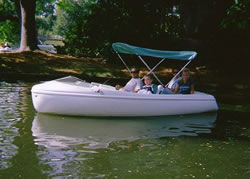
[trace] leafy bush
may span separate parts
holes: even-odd
[[[19,41],[20,29],[19,24],[15,21],[5,20],[7,21],[4,21],[0,22],[0,45],[3,44],[5,43],[3,42],[9,42],[11,44],[17,44]]]

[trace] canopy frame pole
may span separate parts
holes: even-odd
[[[147,74],[147,75],[153,72],[165,59],[164,57],[163,59],[154,66]],[[143,77],[141,80],[143,80],[145,78]]]
[[[118,52],[116,52],[118,56],[125,66],[129,72],[130,73],[131,73],[130,69],[122,58]]]
[[[157,67],[166,59],[164,58],[154,66],[147,74],[149,74],[153,72],[156,68]]]
[[[153,75],[162,86],[165,86],[163,84],[156,75],[151,69],[148,65],[143,59],[142,57],[138,55],[139,59],[144,63],[144,65],[148,68],[149,72],[150,70]]]
[[[189,63],[186,63],[180,71],[164,86],[167,87],[169,83],[179,75],[185,68],[190,62],[191,64],[192,59],[192,58],[187,62]]]

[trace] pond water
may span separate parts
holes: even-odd
[[[36,113],[32,105],[30,93],[31,83],[23,82],[8,83],[0,81],[0,178],[137,178],[244,178],[250,178],[250,112],[220,111],[216,113],[162,117],[130,118],[107,118],[54,116]]]

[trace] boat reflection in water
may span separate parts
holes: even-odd
[[[86,148],[99,148],[108,147],[110,143],[117,141],[126,140],[131,141],[141,139],[150,139],[163,137],[182,136],[196,136],[201,133],[211,133],[211,130],[214,126],[216,119],[216,113],[204,113],[202,114],[158,117],[128,118],[109,118],[79,117],[57,116],[53,115],[37,114],[34,119],[32,129],[33,134],[36,138],[35,141],[37,145],[42,145],[48,147],[66,147],[70,145],[86,144]]]

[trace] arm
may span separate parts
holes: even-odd
[[[140,79],[136,81],[136,85],[134,91],[132,92],[137,93],[138,93],[139,90],[142,89],[143,85],[142,81]]]
[[[194,94],[194,90],[195,92],[194,88],[194,84],[191,84],[191,89],[190,93],[193,94]]]
[[[174,90],[174,94],[177,94],[179,90],[179,84],[177,84],[175,89]]]
[[[132,92],[137,93],[140,91],[140,90],[141,89],[137,89]]]
[[[178,83],[181,79],[182,78],[179,78],[175,80],[171,86],[171,88],[168,87],[168,89],[172,91],[173,92],[174,92],[176,88]]]

